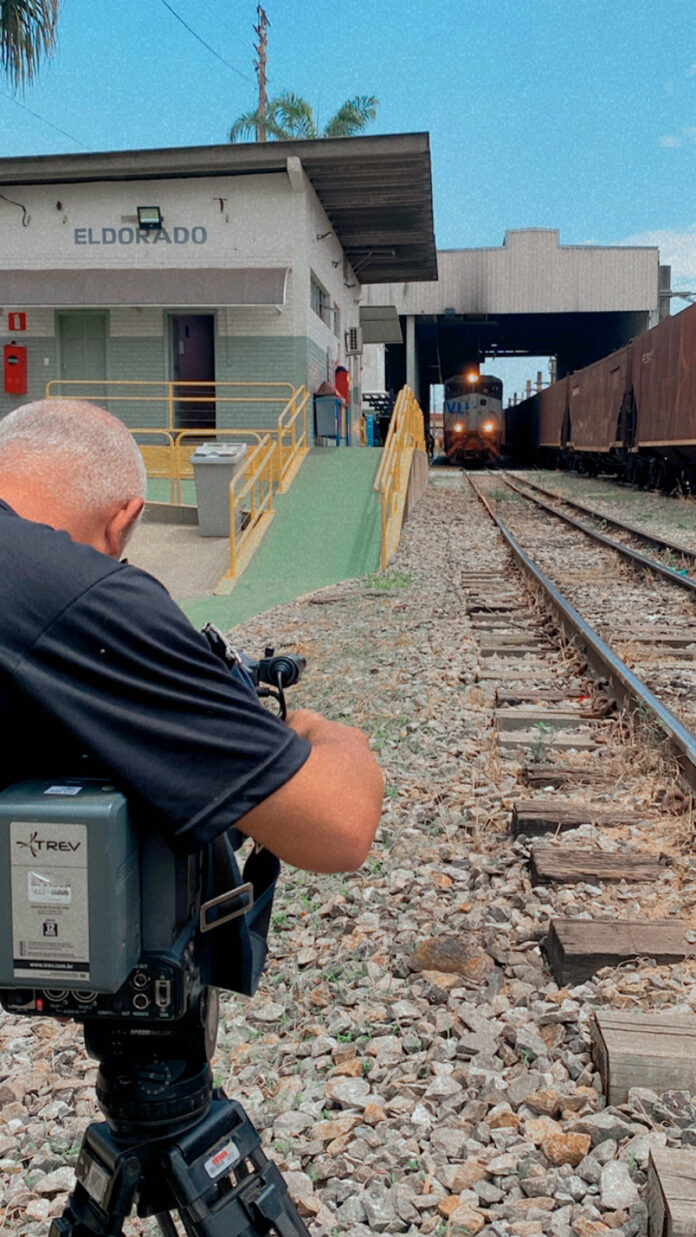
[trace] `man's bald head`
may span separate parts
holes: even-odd
[[[57,399],[36,401],[16,409],[0,422],[0,495],[21,515],[68,531],[74,540],[86,542],[111,555],[120,552],[142,509],[146,491],[146,471],[140,450],[126,426],[106,410],[82,401]],[[117,541],[112,541],[108,523],[118,515]]]
[[[0,474],[19,466],[23,474],[38,477],[49,487],[63,485],[67,475],[73,493],[80,502],[91,507],[109,506],[133,497],[145,498],[146,474],[141,454],[131,434],[121,421],[103,409],[83,401],[58,399],[37,401],[18,408],[0,421]]]

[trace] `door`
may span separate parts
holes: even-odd
[[[62,380],[74,380],[75,384],[62,388],[64,394],[86,397],[97,404],[105,399],[106,387],[93,385],[107,378],[107,320],[105,312],[93,312],[59,313],[57,317],[57,328],[59,351],[59,375]],[[77,384],[85,380],[93,384],[86,388]]]
[[[216,428],[215,381],[215,320],[213,314],[179,314],[171,316],[171,370],[175,388],[174,412],[175,428]],[[191,382],[193,386],[183,386]]]

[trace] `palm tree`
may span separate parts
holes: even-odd
[[[239,117],[230,130],[229,141],[235,142],[250,138],[259,141],[261,132],[268,138],[278,140],[288,140],[343,137],[352,136],[363,131],[367,124],[376,118],[378,100],[372,96],[357,96],[345,102],[335,115],[331,118],[321,131],[318,130],[311,105],[303,98],[291,92],[286,91],[268,101],[265,114],[258,110],[246,113]]]
[[[42,57],[50,55],[55,47],[57,39],[57,23],[60,0],[0,0],[0,66],[7,75],[15,88],[25,82],[30,83],[34,80]]]

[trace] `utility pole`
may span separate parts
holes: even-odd
[[[267,29],[270,24],[263,8],[259,3],[257,7],[257,16],[258,24],[253,27],[259,39],[259,44],[254,46],[259,59],[255,63],[258,81],[258,112],[260,117],[265,117],[267,108],[267,96],[266,92],[267,82],[266,68],[267,64]],[[265,142],[267,138],[266,129],[257,126],[256,135],[257,142]]]

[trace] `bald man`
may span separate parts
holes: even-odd
[[[108,412],[81,401],[51,400],[24,405],[0,421],[0,701],[5,722],[0,761],[1,785],[29,778],[106,774],[129,796],[132,806],[179,851],[191,853],[234,826],[289,864],[317,872],[349,871],[361,865],[373,840],[381,809],[384,781],[363,734],[308,710],[297,710],[283,722],[260,705],[231,675],[155,578],[119,560],[144,507],[146,480],[142,457],[128,429]]]

